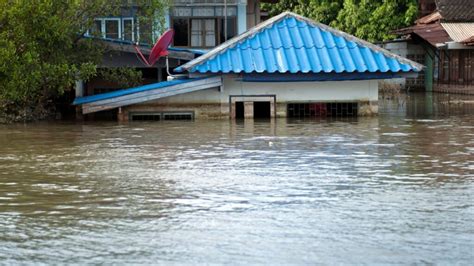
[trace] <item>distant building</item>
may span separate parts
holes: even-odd
[[[420,12],[423,16],[418,19],[413,26],[397,30],[393,33],[403,37],[399,40],[384,43],[382,47],[423,64],[427,67],[417,79],[406,79],[406,86],[410,88],[419,88],[429,91],[470,94],[474,94],[474,0],[421,0],[419,4]]]
[[[134,88],[76,98],[75,104],[81,107],[84,114],[113,110],[121,121],[136,120],[164,120],[206,118],[261,118],[284,117],[351,116],[372,115],[378,113],[378,80],[416,76],[422,69],[422,65],[394,54],[377,46],[340,31],[290,12],[285,12],[251,28],[236,26],[237,30],[234,37],[222,43],[222,32],[208,33],[203,29],[221,24],[216,18],[209,22],[205,19],[199,19],[197,23],[192,19],[172,19],[174,25],[183,23],[187,25],[182,31],[177,26],[176,31],[183,32],[188,27],[188,39],[179,40],[186,48],[191,44],[192,48],[217,46],[176,68],[174,72],[182,74],[165,81]],[[189,32],[189,27],[193,27],[193,23],[200,24],[201,34]],[[232,25],[241,23],[237,7],[237,22]],[[190,10],[177,12],[191,14],[195,12]],[[248,20],[248,13],[242,12]],[[220,12],[214,9],[214,14]]]

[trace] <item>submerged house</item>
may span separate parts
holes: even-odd
[[[406,86],[415,89],[419,89],[427,91],[469,94],[474,94],[474,1],[470,0],[419,0],[419,12],[421,16],[412,26],[394,31],[401,39],[384,43],[383,47],[393,52],[424,64],[427,68],[415,79],[406,79]]]
[[[200,55],[254,26],[260,22],[260,2],[270,1],[272,0],[173,0],[169,9],[164,16],[164,27],[174,29],[175,37],[169,49],[169,64],[171,69]],[[154,66],[147,66],[140,59],[134,46],[138,43],[141,50],[145,56],[149,55],[151,46],[161,34],[160,30],[155,28],[149,21],[143,21],[140,17],[140,6],[132,4],[134,1],[127,1],[125,5],[120,8],[120,13],[113,16],[105,14],[94,19],[94,26],[86,34],[86,38],[93,38],[105,45],[108,49],[99,68],[105,69],[121,67],[131,67],[141,72],[143,77],[142,85],[151,84],[167,80],[166,60],[162,57]],[[109,82],[107,77],[99,76],[86,82],[77,81],[73,97],[80,97],[91,96],[129,88],[123,84]],[[76,108],[76,117],[80,119],[117,118],[117,112],[113,110],[96,112],[82,116],[82,108]]]
[[[172,76],[169,80],[138,87],[76,98],[74,104],[80,106],[84,115],[113,109],[121,121],[138,120],[155,120],[209,118],[259,118],[282,117],[349,116],[372,115],[378,113],[378,81],[385,79],[412,77],[422,70],[422,65],[402,57],[348,34],[290,12],[285,12],[259,24],[185,63],[176,68],[174,72],[182,74]],[[203,35],[200,43],[205,43],[207,37]]]

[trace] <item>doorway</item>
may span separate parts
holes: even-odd
[[[276,117],[276,96],[274,95],[231,95],[229,98],[229,112],[230,118],[235,119],[243,119],[241,118],[250,119],[254,118],[259,119],[267,119]]]
[[[269,101],[263,101],[259,102],[253,102],[253,117],[256,119],[267,119],[271,118],[271,105]]]
[[[244,119],[244,113],[245,115],[244,108],[244,102],[235,102],[235,118],[238,119]]]

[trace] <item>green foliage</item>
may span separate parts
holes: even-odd
[[[0,0],[0,115],[16,110],[41,108],[63,92],[72,88],[77,79],[87,80],[97,75],[96,66],[100,64],[106,47],[93,40],[82,38],[88,29],[92,27],[94,18],[100,16],[111,16],[116,15],[129,5],[139,6],[140,21],[155,28],[159,27],[168,2],[161,0],[137,0],[133,1],[113,0],[70,0],[66,1],[50,0]],[[131,69],[125,70],[117,68],[115,76],[110,70],[108,77],[117,78],[119,82],[130,77],[134,82],[142,73],[136,73]]]
[[[390,34],[390,31],[411,25],[417,17],[417,0],[316,0],[281,0],[275,4],[262,4],[262,9],[268,10],[272,16],[285,11],[292,11],[320,22],[334,27],[354,35],[358,37],[372,42],[392,39],[396,36]]]

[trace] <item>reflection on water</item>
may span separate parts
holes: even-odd
[[[0,127],[0,260],[4,263],[152,263],[294,263],[455,263],[470,264],[473,260],[474,209],[473,205],[474,163],[474,105],[467,102],[444,104],[442,95],[410,95],[400,101],[382,102],[380,117],[343,120],[285,120],[245,122],[215,121],[140,123],[121,124],[113,123],[48,123],[4,126]]]

